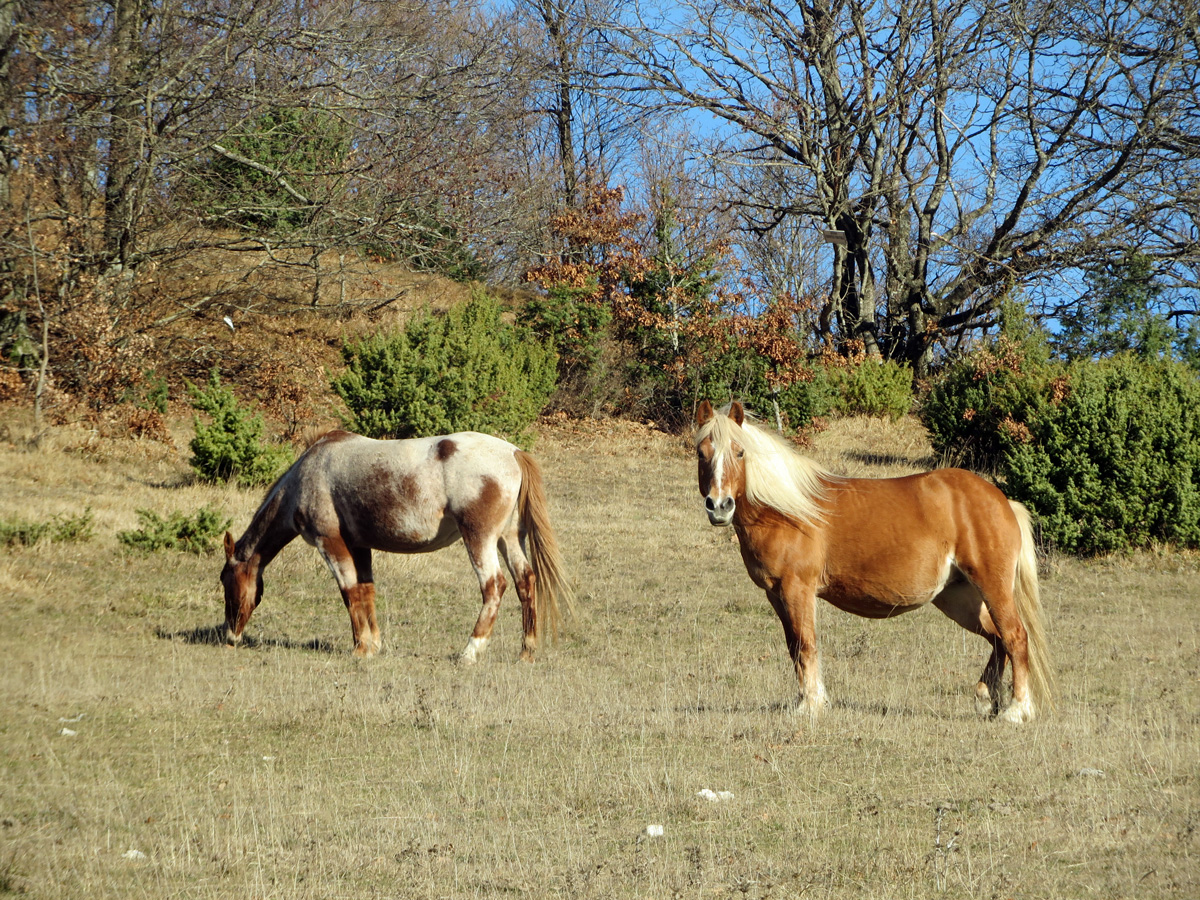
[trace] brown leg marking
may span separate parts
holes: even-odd
[[[538,639],[538,626],[536,604],[536,577],[531,568],[527,567],[520,570],[516,577],[516,588],[521,605],[522,614],[523,641],[520,659],[529,662],[533,661]]]
[[[350,615],[355,655],[364,657],[371,656],[379,651],[381,643],[375,610],[375,590],[373,582],[351,586],[342,591],[343,599]]]

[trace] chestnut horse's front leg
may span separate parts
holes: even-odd
[[[789,653],[794,665],[800,688],[798,704],[800,710],[814,717],[829,703],[820,672],[820,663],[815,634],[815,616],[816,596],[815,587],[800,579],[788,578],[781,581],[777,590],[767,589],[767,595],[783,626]]]

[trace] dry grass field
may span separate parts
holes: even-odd
[[[579,590],[580,620],[533,665],[519,664],[519,610],[510,589],[487,659],[473,668],[455,662],[478,612],[479,594],[461,546],[420,557],[376,557],[385,653],[364,662],[351,657],[348,620],[331,578],[312,549],[296,542],[266,572],[266,596],[237,651],[218,644],[220,557],[122,552],[114,533],[137,526],[136,508],[168,513],[215,503],[243,529],[262,494],[192,484],[185,456],[152,443],[105,441],[81,431],[59,430],[38,451],[0,440],[0,518],[36,519],[93,509],[97,534],[93,541],[0,549],[0,893],[57,898],[465,898],[472,897],[693,898],[1109,898],[1200,897],[1200,560],[1173,551],[1096,561],[1047,560],[1043,588],[1060,688],[1059,709],[1022,730],[976,719],[970,692],[986,657],[985,646],[931,608],[888,622],[865,621],[822,606],[818,624],[832,709],[814,725],[790,712],[796,689],[777,620],[745,574],[730,532],[709,527],[697,497],[691,453],[680,439],[626,424],[570,423],[544,427],[534,451],[543,463],[558,532]],[[814,453],[839,471],[894,475],[932,464],[919,427],[846,420],[819,437]],[[714,803],[697,795],[704,788],[733,794]]]

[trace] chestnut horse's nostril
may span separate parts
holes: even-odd
[[[729,513],[734,509],[735,501],[732,496],[727,496],[719,500],[715,500],[709,496],[705,496],[705,507],[707,512],[725,514]]]

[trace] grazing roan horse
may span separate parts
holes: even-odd
[[[369,657],[382,647],[376,616],[371,552],[417,553],[433,551],[462,540],[480,583],[484,605],[461,658],[475,663],[489,639],[507,583],[499,559],[502,555],[513,577],[522,609],[523,637],[521,659],[532,660],[544,623],[556,630],[559,619],[558,599],[572,600],[551,526],[540,468],[533,457],[502,439],[471,432],[408,440],[376,440],[342,431],[331,431],[314,442],[269,491],[240,540],[225,535],[226,562],[220,577],[224,587],[227,641],[236,644],[262,595],[262,571],[282,548],[299,535],[316,548],[334,575],[349,613],[355,654]]]
[[[963,628],[986,639],[993,649],[975,691],[978,711],[1018,724],[1033,718],[1037,709],[1050,703],[1051,675],[1042,628],[1035,551],[1028,512],[980,477],[960,469],[942,469],[905,477],[873,479],[837,477],[796,451],[780,435],[748,419],[739,403],[720,413],[704,400],[697,410],[695,439],[700,490],[711,525],[734,525],[749,577],[765,592],[780,619],[800,684],[800,707],[813,715],[826,704],[815,637],[815,605],[818,595],[838,608],[864,617],[883,618],[911,611],[930,602]],[[1011,703],[1001,713],[1001,679],[1007,659],[1012,660],[1013,686]]]

